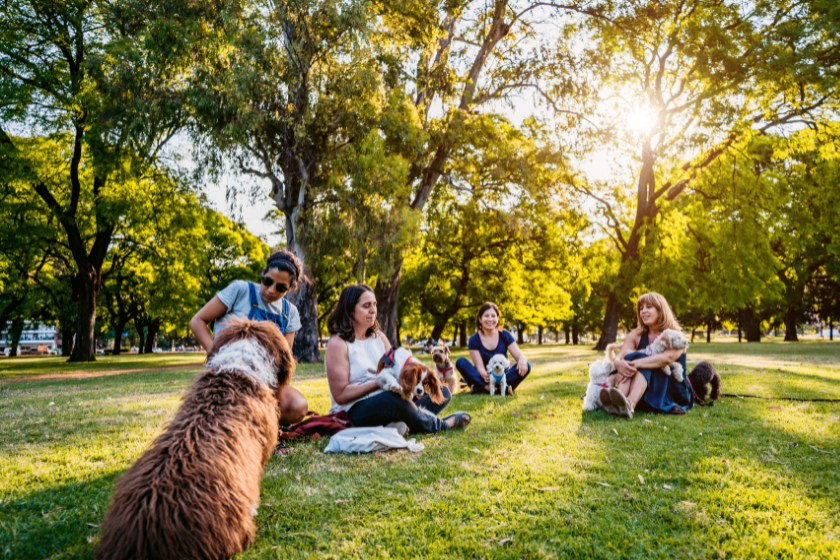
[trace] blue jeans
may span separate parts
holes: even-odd
[[[405,422],[412,434],[432,433],[448,429],[446,422],[437,418],[438,414],[444,410],[451,400],[451,393],[447,387],[440,387],[445,400],[440,404],[433,403],[429,395],[425,395],[416,402],[404,400],[400,395],[390,391],[385,391],[356,403],[347,412],[354,427],[368,427],[383,426],[393,422]],[[424,408],[426,413],[419,409]]]
[[[488,382],[484,381],[478,371],[470,360],[462,357],[457,360],[455,366],[468,386],[475,387],[475,392],[481,392],[488,393],[483,388]],[[525,375],[520,375],[518,371],[518,366],[515,364],[508,368],[505,372],[508,386],[515,390],[518,386],[531,372],[531,364],[528,362],[528,369]]]

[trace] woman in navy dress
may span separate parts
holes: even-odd
[[[687,373],[685,349],[671,349],[659,354],[649,355],[647,349],[665,329],[682,330],[664,296],[651,292],[640,296],[636,303],[638,326],[626,337],[615,363],[617,373],[615,386],[601,391],[601,400],[607,410],[614,409],[619,417],[632,418],[635,410],[674,414],[683,414],[693,406],[693,393],[686,374],[682,383],[660,370],[662,366],[678,361]]]
[[[493,355],[502,354],[506,357],[509,350],[515,362],[514,364],[505,371],[509,392],[512,393],[530,372],[531,366],[517,345],[513,336],[509,331],[501,329],[500,309],[494,303],[488,302],[480,307],[476,320],[477,332],[469,340],[468,345],[471,361],[461,357],[454,364],[464,380],[471,389],[472,393],[489,393],[490,374],[487,370],[487,365]]]

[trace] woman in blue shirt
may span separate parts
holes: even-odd
[[[199,342],[207,352],[211,351],[216,334],[226,327],[225,320],[230,316],[239,316],[260,321],[273,321],[284,335],[291,349],[293,345],[295,334],[302,327],[298,309],[283,297],[297,287],[303,270],[301,262],[295,254],[284,249],[273,253],[268,257],[259,285],[248,281],[236,280],[219,292],[197,312],[190,322],[190,327]],[[280,395],[280,424],[285,426],[295,424],[303,419],[308,410],[308,402],[298,390],[288,385],[282,388]],[[213,333],[209,330],[213,324]]]
[[[530,372],[531,368],[530,364],[516,343],[512,334],[508,331],[501,328],[500,313],[498,306],[490,301],[480,307],[476,320],[477,332],[469,340],[468,345],[471,361],[460,357],[456,362],[456,367],[467,385],[471,387],[472,393],[489,393],[489,386],[490,374],[487,370],[487,365],[493,355],[502,354],[506,357],[509,350],[516,363],[505,371],[509,393],[512,393]]]

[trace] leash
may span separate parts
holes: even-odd
[[[840,399],[819,399],[821,398],[813,399],[802,398],[784,397],[765,397],[754,395],[743,395],[722,393],[721,397],[747,398],[751,398],[765,400],[783,400],[801,402],[819,402],[840,403]]]

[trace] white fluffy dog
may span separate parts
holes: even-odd
[[[686,349],[689,345],[689,340],[684,336],[682,332],[671,329],[665,329],[658,338],[643,351],[649,355],[660,354],[669,349]],[[674,379],[679,382],[683,382],[684,378],[684,373],[682,365],[678,362],[674,362],[669,365],[666,365],[661,368],[667,375],[673,375]]]
[[[502,354],[495,354],[489,361],[488,366],[490,375],[489,386],[490,395],[493,397],[496,383],[500,384],[500,395],[504,397],[507,393],[507,382],[505,372],[508,367],[510,367],[510,361]]]
[[[590,381],[584,398],[583,407],[583,411],[591,411],[605,408],[602,404],[600,397],[601,390],[609,386],[608,380],[609,376],[615,372],[614,360],[615,358],[614,352],[622,346],[619,344],[609,344],[605,351],[605,358],[592,363],[589,370]]]

